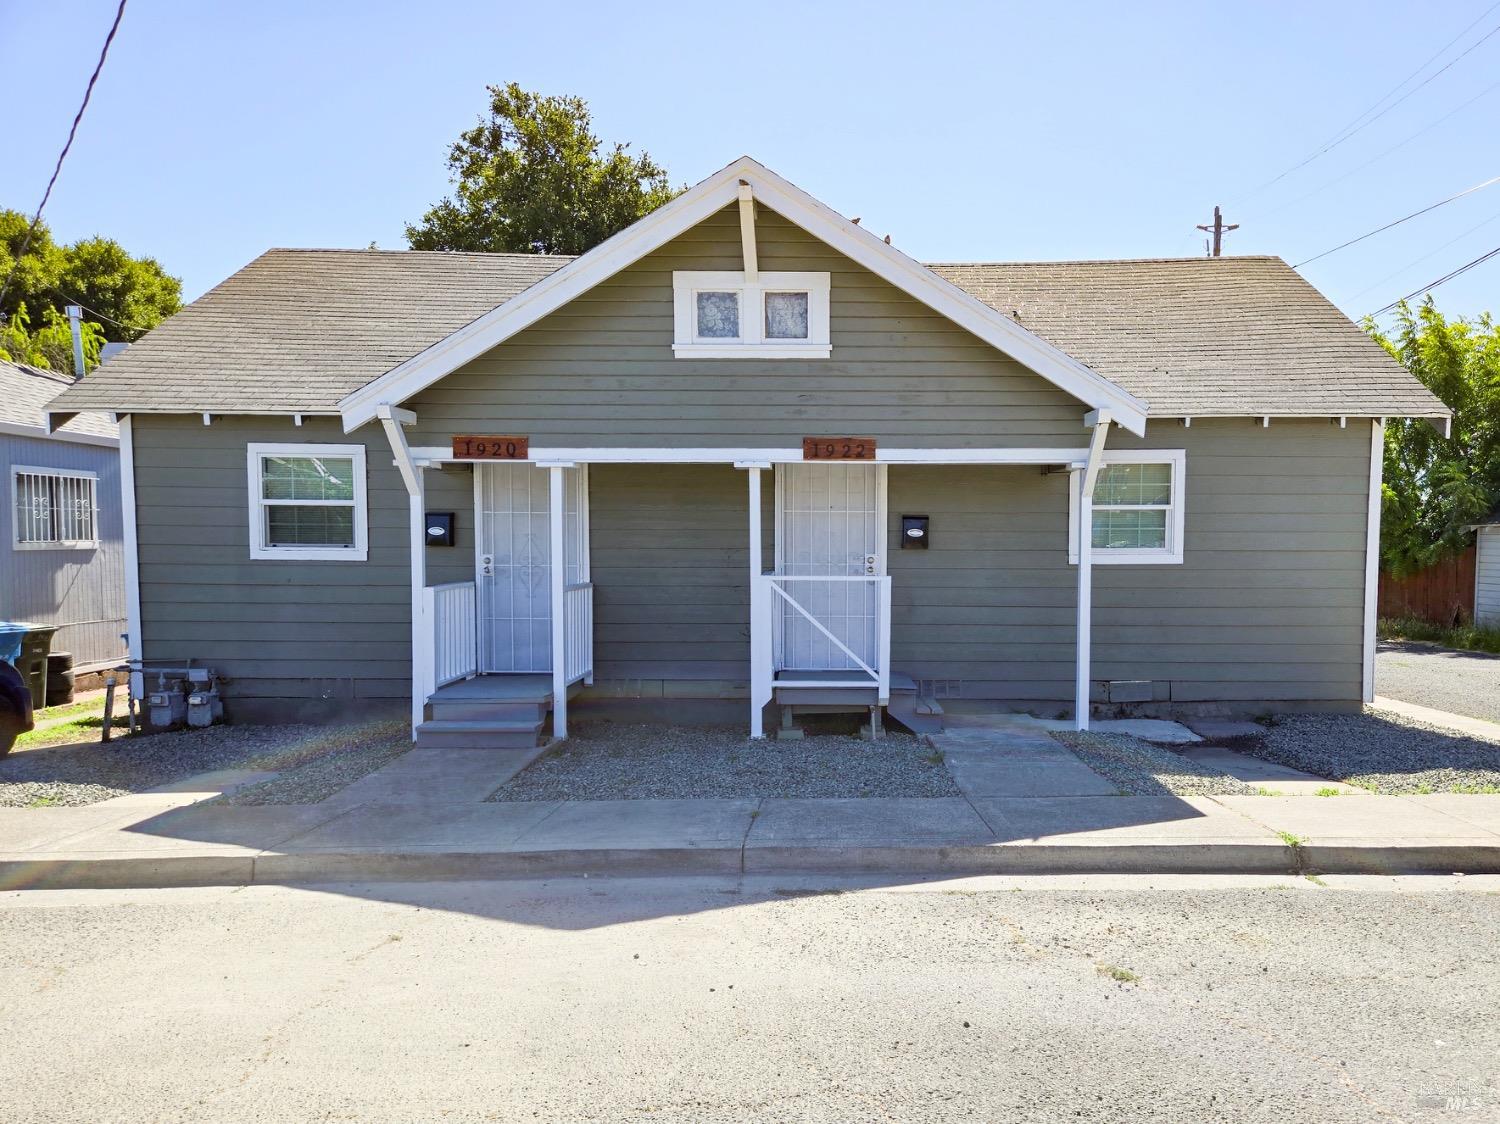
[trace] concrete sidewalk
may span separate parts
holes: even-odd
[[[206,803],[218,793],[263,779],[269,774],[226,770],[81,808],[0,809],[0,889],[464,879],[555,874],[680,874],[858,872],[899,876],[1030,873],[1500,873],[1500,795],[1376,796],[1216,747],[1176,723],[1141,720],[1097,725],[1183,746],[1184,755],[1262,786],[1271,796],[1125,796],[1047,732],[1065,724],[1019,715],[951,716],[944,734],[931,736],[962,795],[942,798],[634,800],[487,802],[488,796],[543,750],[414,749],[316,805],[238,806]]]
[[[0,888],[115,887],[503,877],[534,874],[861,872],[906,876],[999,873],[1272,873],[1313,870],[1331,873],[1500,873],[1500,796],[1292,796],[1182,797],[1093,795],[814,800],[680,800],[323,804],[304,806],[241,807],[195,804],[169,794],[144,794],[81,809],[0,809]]]

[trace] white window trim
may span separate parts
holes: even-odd
[[[1091,558],[1093,565],[1128,565],[1181,564],[1184,560],[1186,451],[1181,449],[1105,451],[1101,455],[1101,467],[1123,464],[1169,464],[1171,468],[1171,488],[1172,502],[1168,510],[1166,529],[1167,540],[1165,548],[1091,548]],[[1077,488],[1069,487],[1068,554],[1070,564],[1077,564],[1079,524]],[[1094,511],[1106,510],[1113,505],[1095,506]]]
[[[755,281],[747,283],[744,272],[722,271],[674,271],[674,356],[681,358],[828,358],[831,354],[830,311],[830,274],[811,272],[759,272]],[[737,339],[701,339],[696,335],[695,294],[701,291],[733,291],[739,294],[741,336]],[[767,339],[764,335],[764,299],[766,292],[808,292],[808,337],[804,340]]]
[[[247,465],[249,512],[249,549],[252,560],[367,561],[368,547],[365,445],[355,444],[247,443]],[[264,500],[262,496],[261,458],[266,456],[352,458],[354,485],[354,543],[353,547],[315,546],[269,546],[265,542]],[[347,506],[348,501],[297,501],[301,506]]]
[[[99,545],[98,473],[91,471],[14,464],[10,468],[10,508],[12,525],[12,544],[15,550],[33,551],[40,550],[95,550]],[[18,477],[23,474],[91,480],[93,538],[86,540],[65,540],[34,542],[22,542],[20,536],[21,527],[17,515],[19,496]]]

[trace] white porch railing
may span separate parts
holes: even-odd
[[[564,592],[564,664],[566,683],[571,684],[584,679],[593,682],[593,585],[590,581],[566,585]]]
[[[752,697],[763,705],[771,699],[777,674],[792,667],[787,638],[787,622],[803,622],[829,646],[824,668],[800,666],[796,670],[850,671],[849,679],[819,681],[819,687],[876,686],[880,705],[889,702],[891,609],[891,578],[887,575],[803,575],[765,574],[758,576],[752,598]],[[873,588],[874,595],[867,609],[851,614],[847,601],[838,613],[830,610],[833,600],[820,598],[818,606],[810,607],[793,592],[800,586],[823,583],[851,583]]]
[[[430,626],[433,647],[430,689],[477,674],[477,619],[475,582],[451,582],[425,588],[426,616]]]

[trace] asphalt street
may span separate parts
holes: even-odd
[[[1376,694],[1423,706],[1500,723],[1500,655],[1464,651],[1411,642],[1381,641],[1377,653]]]
[[[1488,1121],[1500,1119],[1500,879],[1328,879],[1327,886],[1292,877],[981,879],[916,888],[817,881],[602,880],[0,893],[0,1023],[7,1043],[3,1116],[7,1124],[122,1121],[959,1121]]]

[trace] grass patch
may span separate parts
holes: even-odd
[[[1275,797],[1283,795],[1280,791],[1268,788],[1264,786],[1258,786],[1256,790],[1256,795]]]
[[[23,749],[97,741],[103,728],[103,714],[92,714],[69,721],[57,723],[22,734],[17,738],[14,749]],[[111,727],[116,730],[128,729],[128,716],[115,715]]]
[[[1140,982],[1140,976],[1132,971],[1122,967],[1105,963],[1101,963],[1095,966],[1098,973],[1117,982],[1134,984]]]
[[[1468,625],[1450,627],[1415,618],[1383,618],[1378,621],[1377,634],[1380,639],[1430,643],[1457,649],[1500,654],[1500,628],[1491,628]]]
[[[1323,787],[1316,790],[1315,795],[1321,797],[1336,797],[1342,795],[1342,790],[1332,787]]]

